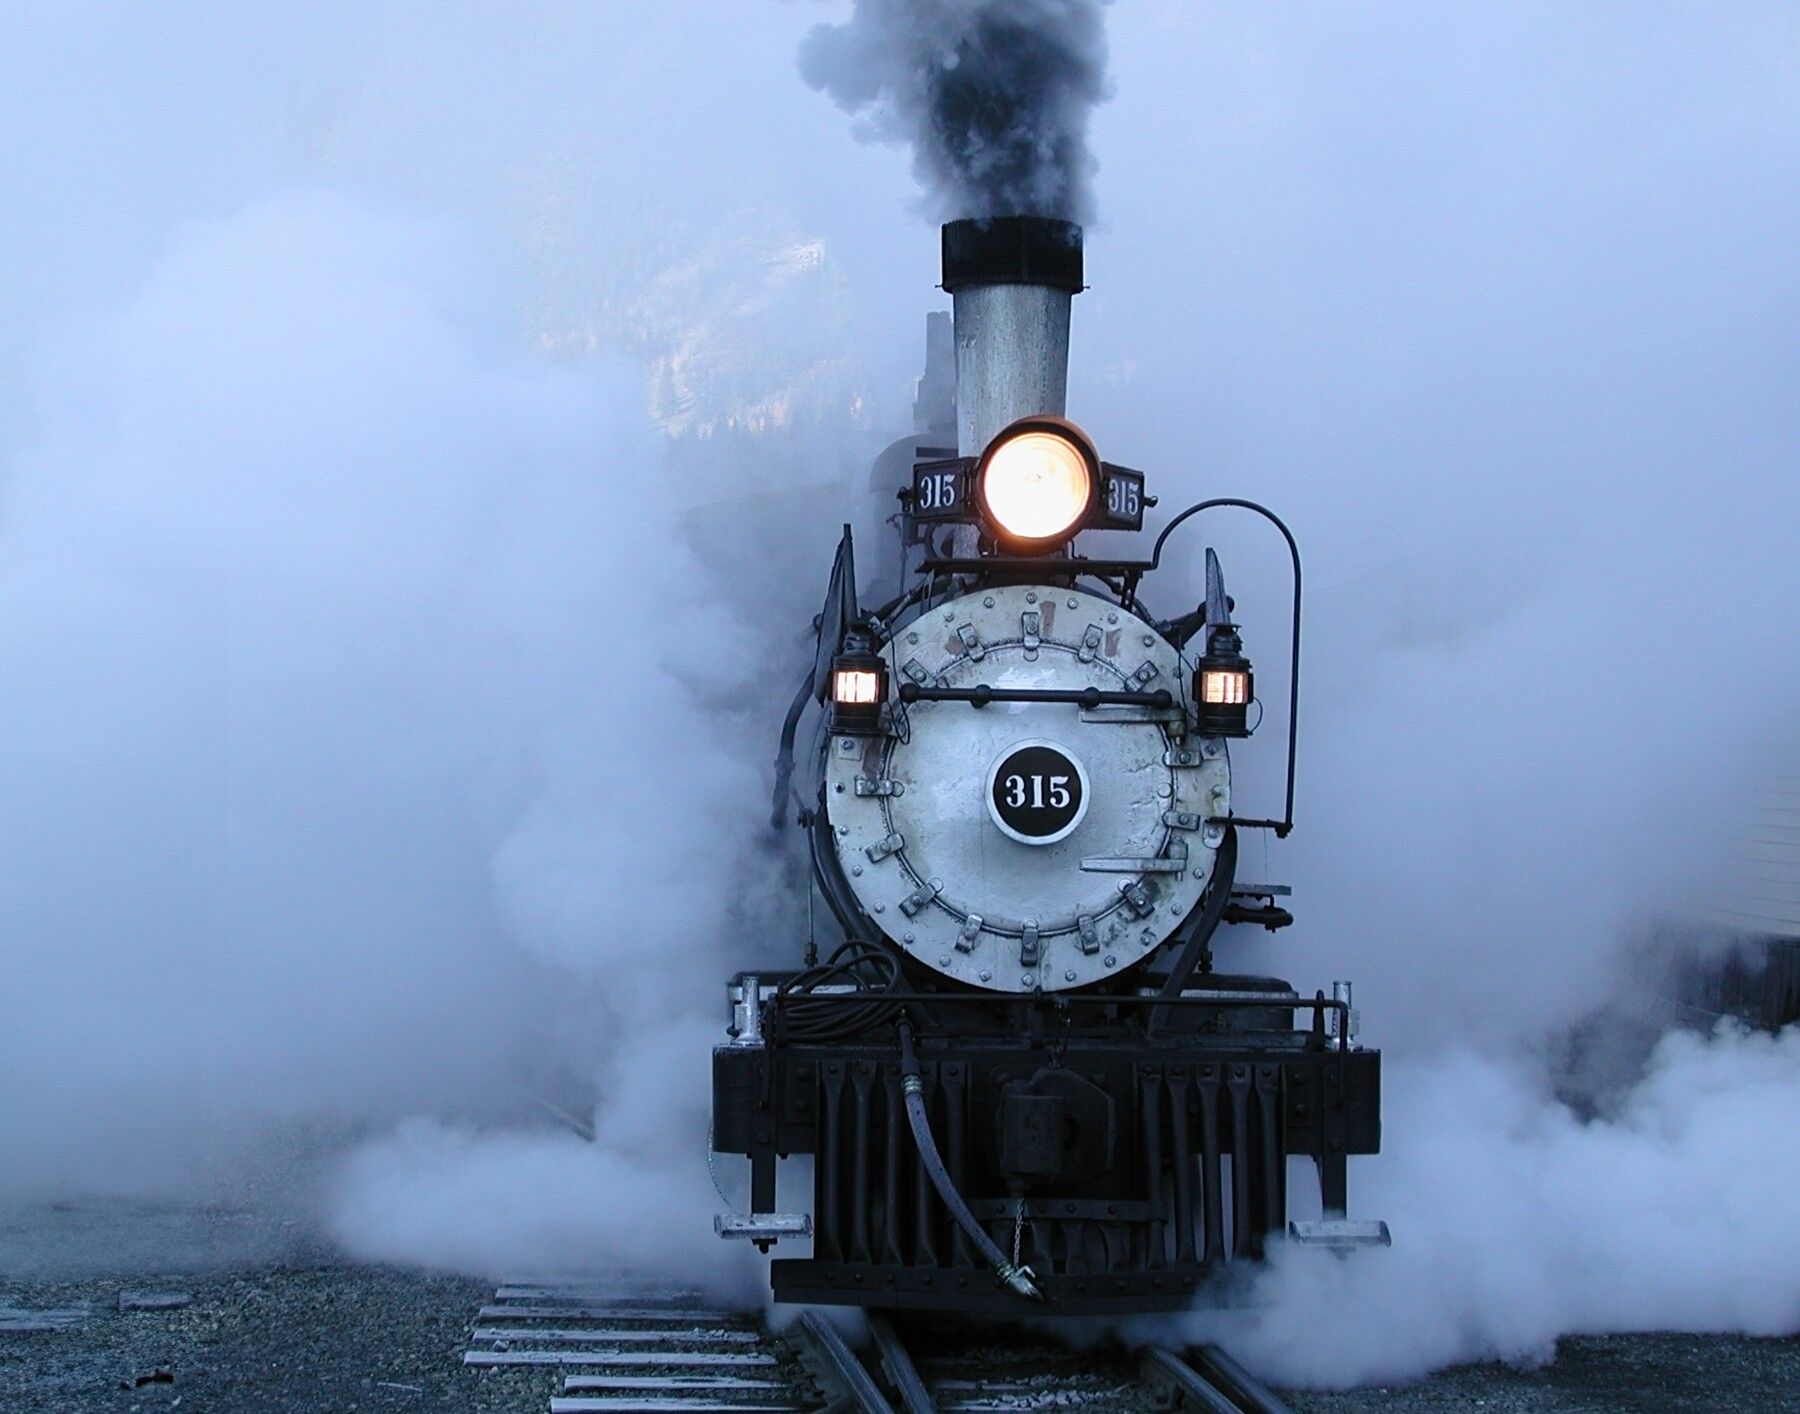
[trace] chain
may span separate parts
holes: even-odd
[[[1021,1266],[1023,1234],[1026,1220],[1026,1205],[1023,1197],[1016,1199],[1012,1254],[1012,1263],[1015,1268]]]

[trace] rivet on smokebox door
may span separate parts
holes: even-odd
[[[979,979],[984,982],[991,980],[992,974],[991,969],[982,969],[979,974]]]
[[[1118,621],[1118,616],[1116,612],[1109,612],[1107,616],[1107,622],[1116,624]]]
[[[1064,974],[1065,980],[1073,982],[1076,978],[1076,972],[1072,969],[1067,969]]]
[[[1111,968],[1116,965],[1116,958],[1112,955],[1106,955],[1103,960],[1106,967]]]
[[[984,597],[983,602],[984,607],[993,607],[995,602],[994,597],[990,595]]]
[[[1144,647],[1150,647],[1154,645],[1155,640],[1153,635],[1148,633],[1143,635],[1141,640]]]
[[[1026,602],[1035,604],[1039,598],[1035,591],[1030,591],[1025,595]]]
[[[1067,608],[1074,609],[1078,608],[1078,600],[1072,597],[1067,600]]]

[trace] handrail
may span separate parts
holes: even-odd
[[[1290,529],[1274,512],[1256,502],[1234,497],[1219,497],[1195,503],[1178,514],[1163,528],[1154,544],[1148,568],[1153,570],[1159,567],[1163,548],[1171,533],[1189,518],[1209,509],[1232,507],[1250,510],[1264,517],[1279,530],[1289,549],[1293,572],[1288,743],[1284,819],[1272,825],[1277,838],[1285,838],[1293,829],[1301,643],[1302,568],[1297,543]],[[1237,821],[1243,825],[1251,825],[1251,821]]]

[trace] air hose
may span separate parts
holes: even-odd
[[[914,1045],[914,1034],[910,1021],[903,1016],[898,1024],[902,1059],[902,1086],[908,1122],[922,1163],[932,1184],[959,1227],[972,1242],[1003,1285],[1023,1297],[1040,1301],[1045,1299],[1035,1283],[1035,1273],[1027,1266],[1011,1263],[969,1209],[947,1171],[931,1131],[925,1104],[923,1083]]]

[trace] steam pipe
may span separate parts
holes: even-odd
[[[902,1086],[908,1122],[925,1172],[957,1225],[975,1246],[1003,1286],[1028,1299],[1043,1300],[1031,1268],[1009,1261],[970,1210],[946,1169],[931,1130],[923,1096],[923,1082],[915,1049],[912,1024],[903,1016],[898,1026],[902,1058]]]

